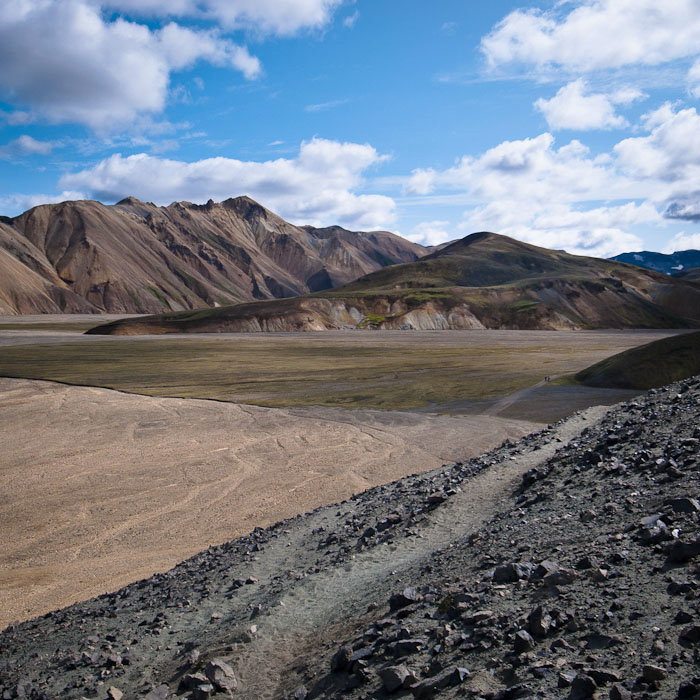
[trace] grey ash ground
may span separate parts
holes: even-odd
[[[319,509],[197,555],[168,572],[101,597],[10,628],[0,635],[0,697],[5,698],[252,698],[571,698],[700,698],[700,428],[700,379],[696,378],[649,393],[612,409],[593,408],[482,456],[367,491],[336,506]]]

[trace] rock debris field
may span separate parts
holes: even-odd
[[[0,636],[0,697],[9,699],[94,698],[116,700],[182,698],[482,698],[492,700],[516,698],[700,698],[700,495],[698,448],[700,441],[700,378],[695,378],[649,393],[612,409],[592,408],[475,458],[368,490],[341,503],[298,516],[198,554],[166,572],[111,593],[6,629]]]

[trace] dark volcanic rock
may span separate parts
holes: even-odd
[[[693,698],[699,695],[700,601],[700,514],[694,506],[700,491],[700,381],[694,378],[651,392],[606,411],[595,408],[470,461],[458,463],[382,486],[198,554],[171,570],[97,598],[6,629],[0,636],[0,699],[54,700],[105,699],[111,686],[124,694],[123,700],[223,697],[352,700],[377,697],[506,698]],[[521,489],[521,477],[534,469],[538,476]]]

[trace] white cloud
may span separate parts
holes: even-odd
[[[49,141],[40,141],[28,135],[21,135],[16,139],[3,146],[0,146],[0,158],[8,158],[19,157],[25,155],[47,155],[52,151],[56,144]]]
[[[141,16],[167,16],[206,18],[217,22],[229,29],[246,29],[261,33],[281,35],[291,35],[305,29],[316,29],[325,26],[330,20],[334,10],[342,4],[343,0],[103,0],[102,5]]]
[[[554,249],[563,249],[570,253],[600,257],[607,257],[633,249],[640,249],[641,239],[625,229],[640,223],[659,222],[660,216],[656,209],[648,203],[638,204],[632,203],[616,206],[601,207],[585,210],[575,210],[567,203],[553,203],[549,206],[519,201],[499,200],[467,213],[461,228],[466,231],[483,230],[493,230],[536,245]]]
[[[325,103],[310,104],[305,106],[304,110],[308,112],[319,112],[329,110],[341,105],[346,104],[350,101],[348,98],[324,102]]]
[[[448,229],[450,222],[442,220],[429,221],[423,222],[416,225],[411,233],[405,234],[405,236],[408,240],[428,246],[436,245],[443,242],[459,237],[453,233],[450,233]]]
[[[344,18],[342,24],[347,28],[353,28],[358,20],[360,15],[359,11],[356,11],[349,15]]]
[[[509,14],[482,40],[481,47],[490,65],[494,67],[511,63],[519,63],[540,68],[557,67],[577,71],[616,68],[632,65],[658,65],[672,60],[697,55],[700,44],[700,4],[695,0],[575,0],[567,2],[557,2],[552,10],[519,9]]]
[[[482,200],[508,199],[540,201],[546,203],[561,201],[578,201],[640,196],[631,182],[615,173],[607,156],[593,156],[587,147],[575,139],[556,149],[554,137],[547,132],[536,137],[504,142],[488,150],[478,157],[464,156],[451,168],[440,172],[432,169],[420,169],[413,172],[406,185],[407,193],[427,194],[440,187],[468,192]]]
[[[657,209],[650,202],[591,207],[592,202],[636,198],[653,193],[654,187],[619,173],[609,155],[595,156],[579,141],[574,140],[556,149],[552,134],[545,133],[534,138],[504,142],[476,157],[464,156],[451,168],[441,171],[431,169],[414,171],[405,187],[409,194],[424,196],[436,191],[453,190],[480,204],[466,211],[464,220],[460,227],[463,233],[479,230],[491,230],[551,248],[562,248],[575,253],[607,257],[639,245],[641,240],[628,229],[641,224],[664,223]]]
[[[191,162],[168,160],[144,154],[128,156],[114,155],[100,162],[92,168],[63,176],[59,186],[89,191],[99,199],[116,200],[128,195],[165,204],[179,198],[197,202],[247,194],[296,223],[325,224],[342,223],[349,226],[368,228],[385,227],[394,221],[395,202],[387,196],[355,193],[363,185],[363,171],[387,159],[368,144],[344,143],[315,138],[302,144],[297,157],[290,159],[281,158],[264,162],[244,161],[220,157]]]
[[[691,95],[696,98],[700,98],[700,58],[694,62],[689,70],[687,78],[688,82],[688,88]]]
[[[649,131],[648,135],[625,139],[614,147],[618,167],[629,176],[652,183],[654,200],[666,206],[666,217],[672,219],[700,220],[700,193],[698,184],[700,180],[700,116],[694,108],[676,110],[672,105],[666,104],[644,116],[644,126]]]
[[[539,98],[534,105],[544,116],[551,129],[573,129],[577,130],[610,129],[628,126],[627,120],[615,112],[615,104],[628,104],[643,97],[643,93],[633,88],[627,88],[608,94],[590,93],[586,81],[581,78],[564,86],[550,99]]]
[[[260,74],[261,64],[242,47],[220,36],[214,30],[191,30],[172,23],[156,30],[120,18],[106,22],[97,8],[81,0],[5,0],[0,6],[0,90],[10,102],[28,108],[31,113],[51,122],[73,122],[85,124],[96,130],[107,131],[127,125],[143,115],[159,113],[165,106],[171,72],[190,66],[199,60],[240,70],[248,79]],[[16,119],[21,112],[11,112],[5,119]]]
[[[693,249],[697,250],[700,249],[700,233],[695,233],[689,234],[684,232],[680,232],[674,235],[662,251],[667,254],[675,252]]]
[[[0,118],[6,121],[10,125],[26,125],[32,123],[34,120],[34,116],[27,112],[18,110],[8,112],[0,109]]]
[[[15,216],[31,208],[42,204],[57,203],[69,200],[77,200],[86,199],[86,195],[83,192],[67,190],[57,194],[20,194],[18,193],[0,196],[0,213],[9,216]]]

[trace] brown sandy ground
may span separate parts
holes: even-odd
[[[4,544],[0,556],[0,627],[82,600],[168,568],[210,544],[219,543],[295,514],[344,499],[355,492],[451,461],[477,455],[509,438],[518,438],[539,426],[532,423],[490,416],[459,416],[313,408],[274,409],[203,400],[138,396],[100,388],[74,387],[39,381],[0,378],[0,535]]]

